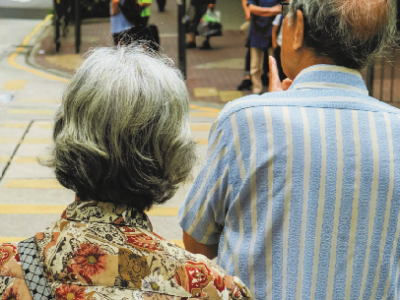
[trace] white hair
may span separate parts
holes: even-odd
[[[69,83],[56,116],[53,136],[55,144],[52,159],[49,164],[55,171],[57,178],[62,185],[77,192],[79,197],[101,201],[128,203],[141,210],[147,209],[156,203],[161,203],[172,197],[180,183],[188,177],[195,162],[195,144],[190,132],[189,121],[189,96],[181,74],[173,65],[172,60],[141,44],[114,48],[99,48],[92,50],[87,58]]]
[[[384,55],[387,47],[393,45],[396,41],[396,1],[392,0],[292,0],[290,6],[290,17],[292,22],[295,17],[295,13],[297,9],[301,9],[305,17],[305,44],[314,50],[318,55],[332,58],[336,64],[356,69],[361,69],[372,59]]]

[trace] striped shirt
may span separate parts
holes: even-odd
[[[400,197],[400,110],[370,97],[359,72],[336,66],[318,65],[302,70],[288,91],[241,98],[229,104],[222,110],[209,135],[209,149],[202,169],[180,211],[180,226],[199,243],[212,245],[219,244],[217,263],[231,274],[239,276],[250,289],[257,300],[304,299],[398,299],[400,295],[399,265],[400,255],[399,225]]]

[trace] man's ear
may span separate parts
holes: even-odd
[[[303,13],[301,10],[297,10],[296,14],[296,18],[293,25],[295,26],[294,35],[294,37],[293,50],[297,50],[303,46],[304,36],[304,18]]]

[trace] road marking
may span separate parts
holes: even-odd
[[[18,47],[14,53],[9,56],[8,60],[9,64],[16,68],[33,74],[47,79],[64,82],[67,84],[68,80],[63,78],[52,75],[33,69],[32,69],[22,66],[15,62],[15,60],[19,54],[20,53],[24,50],[24,46],[28,45],[28,44],[32,38],[40,29],[46,25],[46,23],[50,21],[53,16],[54,15],[50,14],[46,16],[46,17],[42,22],[38,24],[28,36],[26,36],[21,45],[21,47]]]
[[[191,112],[190,115],[192,117],[218,117],[218,113],[216,112]]]
[[[43,215],[56,214],[61,214],[66,209],[66,205],[39,205],[21,204],[15,205],[17,204],[0,204],[0,214],[19,214],[17,215],[26,214],[33,215],[39,214]],[[146,213],[149,216],[165,216],[174,217],[178,216],[179,207],[171,207],[161,206],[163,207],[156,206]]]
[[[190,124],[190,127],[192,131],[208,131],[206,132],[210,131],[212,124],[210,123],[192,123],[194,124]]]
[[[2,123],[1,126],[2,128],[15,129],[24,129],[30,124],[28,123]]]
[[[8,114],[27,114],[44,115],[53,115],[55,111],[53,110],[34,110],[16,109],[10,109],[9,111],[8,109]]]
[[[215,88],[194,88],[193,91],[194,95],[196,98],[203,97],[211,97],[218,96],[218,90]]]
[[[240,91],[220,91],[219,93],[220,99],[221,101],[226,102],[232,101],[237,99],[243,97],[243,93]]]
[[[0,137],[0,144],[5,144],[16,143],[18,144],[20,140],[15,138],[12,138]]]
[[[2,90],[20,90],[24,89],[25,86],[28,82],[28,80],[8,80],[3,86]]]
[[[208,145],[208,140],[206,139],[196,139],[195,141],[200,145]]]
[[[39,164],[39,158],[44,159],[49,159],[49,157],[32,157],[22,156],[20,157],[14,157],[13,160],[14,163],[23,164]]]
[[[37,127],[39,127],[41,129],[53,129],[53,123],[37,123],[32,126]]]
[[[7,163],[10,157],[6,156],[0,156],[0,164],[2,164]]]
[[[49,145],[53,144],[53,142],[52,138],[26,138],[23,140],[23,144],[32,144],[30,145],[37,144],[44,144]]]
[[[5,243],[10,243],[22,241],[27,239],[27,237],[1,237],[0,235],[0,244]]]
[[[64,189],[64,187],[59,184],[59,182],[55,179],[15,179],[11,180],[8,180],[3,187],[4,188],[29,189]]]
[[[60,100],[50,99],[22,99],[15,102],[30,102],[47,103],[60,103]]]
[[[11,243],[23,241],[29,238],[27,237],[1,237],[0,235],[0,244],[5,243]],[[175,244],[184,249],[184,245],[182,240],[171,240],[169,241]]]

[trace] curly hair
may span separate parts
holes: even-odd
[[[189,120],[189,96],[180,72],[174,67],[171,60],[141,44],[112,48],[98,48],[93,50],[68,84],[55,118],[53,137],[55,143],[51,160],[46,164],[54,169],[57,179],[63,186],[76,192],[80,199],[127,204],[141,211],[148,209],[154,204],[160,204],[171,198],[181,183],[187,179],[196,160],[195,143],[190,133]]]

